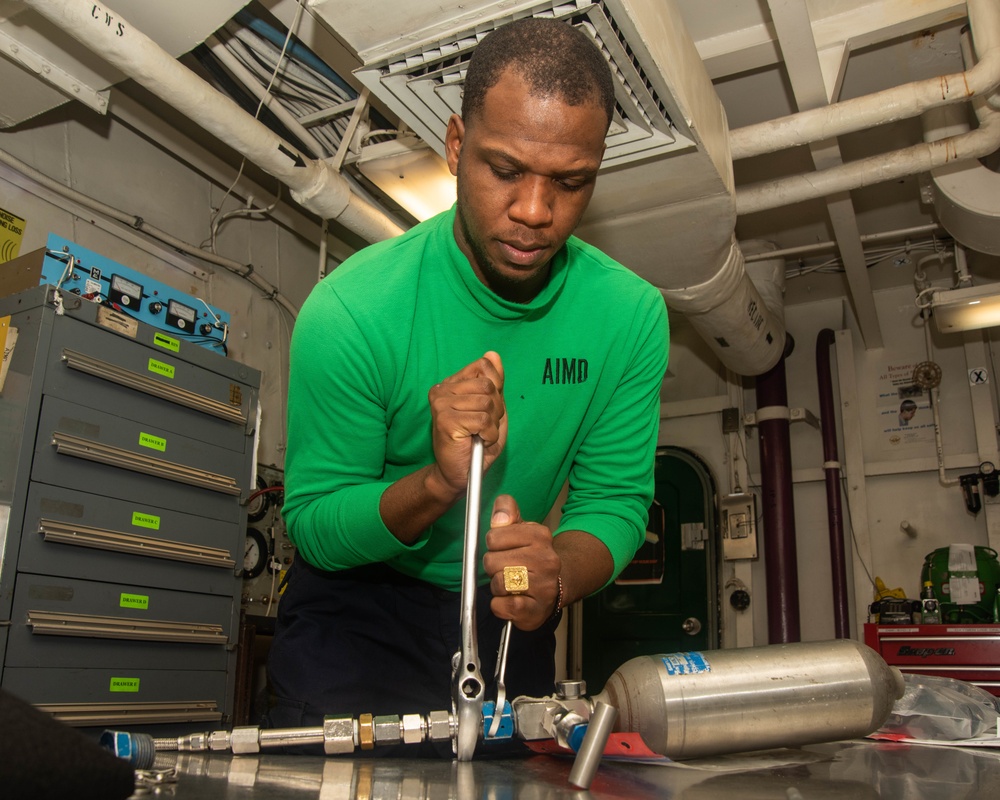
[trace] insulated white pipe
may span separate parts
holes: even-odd
[[[288,186],[295,200],[324,219],[334,219],[368,241],[380,241],[404,232],[375,207],[353,194],[348,183],[323,161],[305,159],[265,126],[243,111],[237,104],[202,80],[154,42],[106,6],[101,8],[86,0],[21,0],[27,5],[205,129],[244,155],[252,162]]]
[[[914,117],[929,109],[967,100],[971,97],[989,95],[1000,86],[1000,4],[995,0],[968,0],[968,16],[979,61],[973,68],[962,72],[915,82],[872,94],[730,131],[730,146],[733,160],[783,150],[795,146],[827,139],[894,121]]]
[[[737,214],[742,215],[789,205],[808,200],[929,171],[948,164],[986,156],[1000,148],[1000,112],[993,111],[984,102],[981,107],[980,127],[965,134],[905,148],[893,152],[851,162],[829,169],[751,185],[738,190],[736,194]]]

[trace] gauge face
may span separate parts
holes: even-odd
[[[988,461],[983,461],[980,466],[980,472],[984,475],[991,475],[995,472],[996,468],[992,462]]]
[[[110,283],[113,289],[131,297],[137,299],[141,297],[142,287],[138,284],[123,277],[118,275],[112,275]]]
[[[119,275],[111,275],[109,282],[110,286],[108,296],[112,302],[133,310],[138,310],[141,305],[142,292],[143,286]]]
[[[254,579],[264,571],[268,556],[268,549],[266,539],[261,532],[250,527],[247,531],[243,566],[244,579]]]
[[[197,314],[196,310],[174,300],[168,300],[166,322],[181,330],[192,331],[195,323]]]
[[[251,522],[257,522],[264,518],[271,504],[270,494],[266,491],[268,488],[266,481],[258,474],[256,484],[258,490],[254,493],[255,497],[250,501],[247,507],[248,520]]]

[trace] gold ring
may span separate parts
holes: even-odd
[[[506,592],[510,594],[520,594],[527,591],[529,587],[528,572],[527,568],[523,566],[505,566],[503,569],[504,587]]]

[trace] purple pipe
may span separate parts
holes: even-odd
[[[792,491],[789,421],[786,414],[784,418],[759,420],[765,566],[767,589],[768,633],[770,644],[800,642],[800,624],[796,540]],[[756,394],[758,414],[769,407],[788,410],[785,358],[791,352],[792,340],[789,336],[785,353],[776,366],[756,378]]]
[[[835,638],[840,639],[850,638],[849,612],[840,479],[840,473],[830,355],[830,349],[835,341],[835,332],[830,329],[822,329],[818,335],[816,346],[816,364],[819,393],[819,400],[828,514],[829,541],[831,565],[834,614]]]

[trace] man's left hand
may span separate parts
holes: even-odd
[[[511,619],[516,627],[523,630],[535,630],[554,614],[559,593],[558,582],[562,563],[553,546],[551,530],[542,524],[523,521],[516,501],[510,495],[501,495],[495,499],[491,520],[491,528],[486,537],[487,550],[483,558],[484,567],[491,580],[491,588],[494,596],[490,608],[499,619]],[[526,567],[529,587],[523,592],[512,593],[505,588],[504,567]]]

